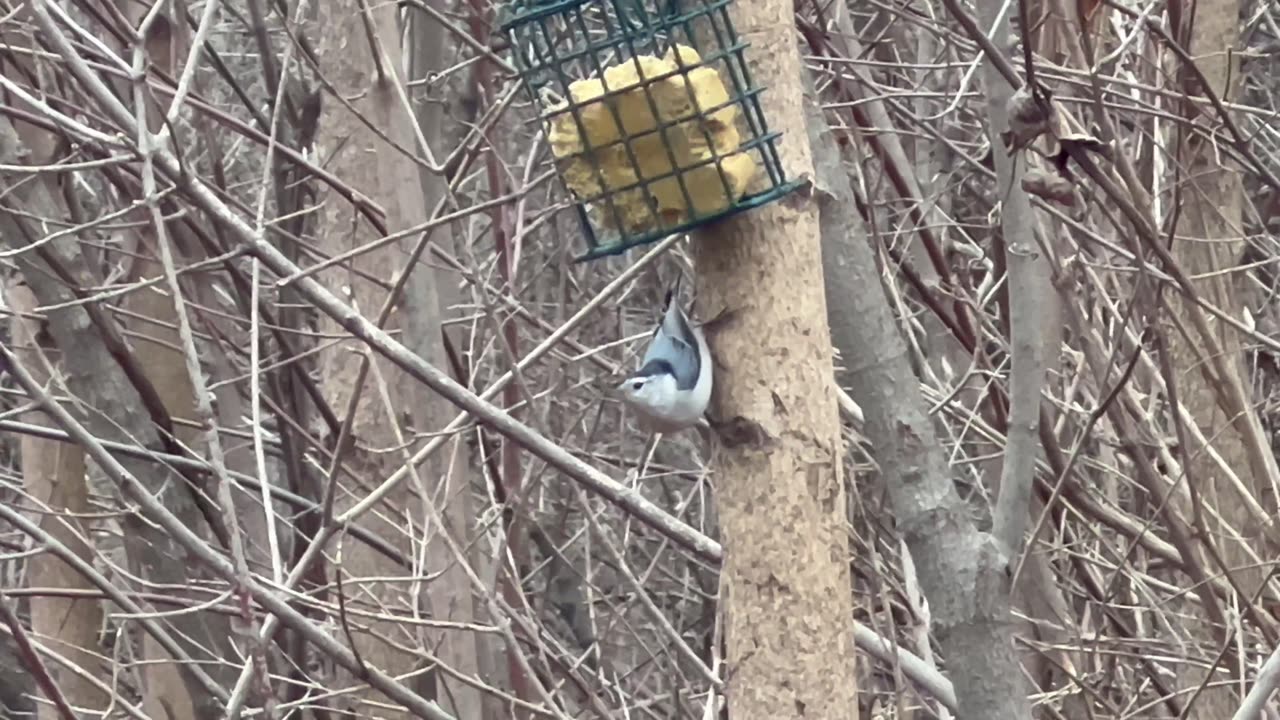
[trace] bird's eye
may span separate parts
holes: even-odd
[[[643,386],[643,382],[637,381],[632,384],[633,391],[634,390],[640,390]]]

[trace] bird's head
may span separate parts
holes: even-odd
[[[677,390],[676,380],[670,363],[663,360],[654,360],[626,378],[616,387],[624,401],[641,411],[650,414],[664,415],[663,411],[674,403]]]

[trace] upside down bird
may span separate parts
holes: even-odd
[[[641,425],[652,433],[671,434],[696,425],[708,406],[713,384],[713,361],[702,329],[694,326],[679,304],[674,288],[666,293],[664,317],[655,329],[639,370],[627,377],[618,387],[624,401],[638,414]]]

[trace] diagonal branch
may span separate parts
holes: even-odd
[[[409,690],[401,683],[379,670],[362,664],[352,652],[313,624],[284,600],[262,586],[254,579],[240,577],[232,563],[212,550],[206,543],[153,496],[144,485],[101,445],[91,433],[41,387],[18,361],[8,346],[0,343],[0,368],[9,372],[14,379],[55,423],[70,435],[140,509],[153,521],[165,529],[174,540],[222,579],[233,585],[239,583],[265,609],[356,676],[421,717],[431,720],[454,720],[434,703]]]

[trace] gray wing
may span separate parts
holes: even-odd
[[[668,294],[667,308],[661,324],[655,330],[649,347],[643,359],[643,365],[648,365],[651,361],[660,360],[670,364],[679,389],[690,390],[695,387],[700,371],[700,359],[698,353],[696,339],[688,320],[672,295]]]

